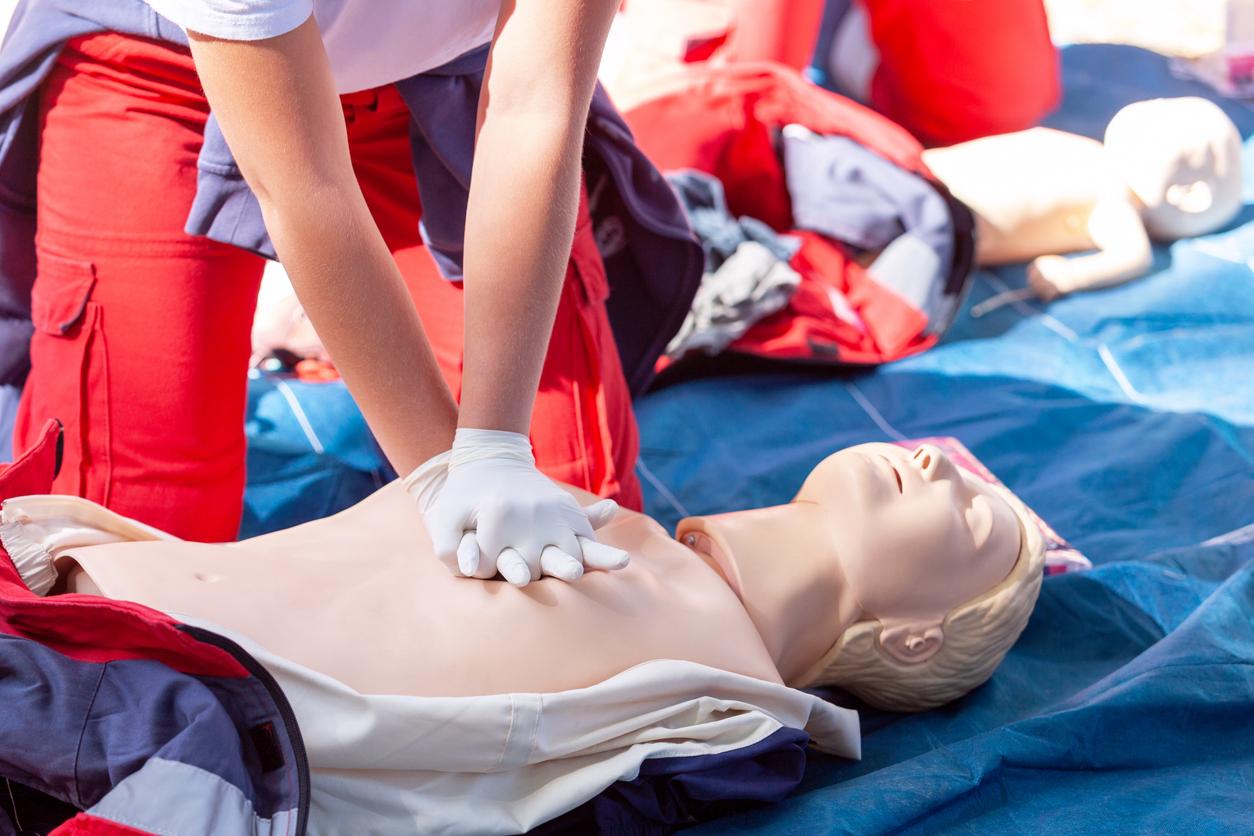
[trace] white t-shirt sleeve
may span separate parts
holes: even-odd
[[[305,22],[313,13],[313,0],[146,0],[152,9],[184,29],[225,40],[259,40],[285,34]]]

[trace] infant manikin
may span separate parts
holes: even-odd
[[[923,709],[960,696],[983,682],[1022,629],[1039,587],[1043,550],[1039,535],[1016,499],[957,468],[939,449],[926,444],[913,453],[887,444],[865,444],[836,453],[817,466],[791,504],[682,521],[676,542],[648,517],[625,510],[598,534],[602,541],[630,552],[630,565],[617,573],[591,572],[575,584],[542,582],[524,588],[455,576],[434,558],[408,497],[397,482],[336,516],[228,545],[176,541],[77,498],[22,497],[4,502],[4,542],[33,586],[50,587],[55,565],[62,589],[139,602],[165,612],[221,626],[284,657],[366,693],[445,697],[585,688],[652,659],[683,660],[778,684],[842,686],[885,708]],[[985,604],[995,612],[969,624],[961,616]],[[951,651],[980,657],[981,665],[947,661]],[[571,489],[583,502],[594,498]]]
[[[1107,126],[1104,144],[1088,138],[1051,129],[1038,128],[925,151],[923,160],[937,177],[976,214],[978,263],[989,266],[1029,260],[1028,282],[1033,293],[1046,300],[1078,290],[1114,285],[1145,274],[1152,261],[1150,239],[1169,241],[1211,232],[1229,222],[1242,207],[1241,140],[1235,125],[1216,104],[1198,97],[1141,101],[1121,109]],[[1091,250],[1096,252],[1068,259],[1061,254]]]

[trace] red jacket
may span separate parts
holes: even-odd
[[[957,312],[968,284],[974,253],[973,220],[969,210],[948,193],[921,161],[922,146],[910,133],[879,114],[808,82],[792,69],[773,63],[702,64],[691,64],[657,82],[655,94],[623,115],[643,149],[661,170],[692,168],[712,174],[722,181],[731,213],[755,217],[803,239],[792,265],[802,276],[802,284],[786,308],[759,321],[728,349],[743,354],[805,362],[862,365],[882,363],[917,353],[933,345]],[[943,291],[947,303],[943,321],[930,324],[924,313],[872,279],[843,245],[812,232],[794,230],[788,191],[774,139],[777,130],[790,123],[802,124],[818,134],[847,136],[898,166],[924,178],[947,202],[953,222],[953,255]],[[866,325],[864,332],[835,314],[830,291],[841,293]]]

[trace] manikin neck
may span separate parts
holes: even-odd
[[[845,630],[862,617],[862,611],[846,581],[825,513],[814,503],[796,502],[783,506],[682,520],[677,530],[678,539],[702,556],[735,591],[759,632],[785,683],[795,680],[826,654]]]

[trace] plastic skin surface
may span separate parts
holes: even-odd
[[[993,136],[945,148],[930,149],[923,153],[925,164],[977,217],[977,262],[990,266],[1029,260],[1029,285],[1040,298],[1049,299],[1069,292],[1119,283],[1144,274],[1151,264],[1150,239],[1169,240],[1213,231],[1232,219],[1241,206],[1241,142],[1234,124],[1215,104],[1197,97],[1143,101],[1123,108],[1110,123],[1104,145],[1089,138],[1045,128]],[[1094,251],[1066,260],[1061,254]]]
[[[646,516],[625,510],[597,532],[600,541],[629,551],[632,562],[619,572],[590,571],[573,584],[549,577],[520,589],[501,581],[458,577],[436,559],[413,501],[397,481],[339,515],[232,544],[176,542],[115,543],[68,550],[79,571],[67,571],[66,589],[135,601],[178,616],[196,618],[248,636],[272,652],[337,679],[364,693],[422,696],[469,696],[515,692],[554,692],[593,685],[642,662],[658,659],[685,660],[778,683],[777,670],[743,607],[722,578]],[[584,506],[597,500],[593,495],[569,489]]]
[[[270,650],[365,692],[434,696],[461,696],[523,691],[552,692],[591,685],[647,660],[682,659],[774,682],[787,681],[819,661],[850,624],[873,616],[885,624],[885,650],[905,660],[926,659],[932,634],[950,610],[998,584],[1016,563],[1020,545],[1018,519],[1000,495],[958,470],[939,450],[927,444],[912,453],[892,445],[866,444],[844,450],[820,463],[790,505],[684,520],[676,542],[649,518],[626,510],[599,532],[600,541],[628,550],[632,562],[620,572],[590,572],[574,584],[546,578],[521,589],[501,582],[456,577],[434,557],[425,538],[413,537],[422,522],[397,482],[340,515],[229,545],[160,541],[65,547],[58,561],[71,563],[64,590],[133,600],[173,614],[205,620],[249,636]],[[582,504],[594,497],[573,491]]]
[[[855,622],[874,619],[884,624],[883,649],[904,663],[922,661],[939,647],[939,628],[951,610],[997,585],[1012,570],[1019,555],[1020,529],[1016,515],[992,487],[961,470],[938,448],[926,444],[911,452],[895,445],[872,443],[848,448],[828,458],[813,471],[792,503],[785,506],[682,520],[676,535],[707,558],[739,594],[786,683],[795,681]]]

